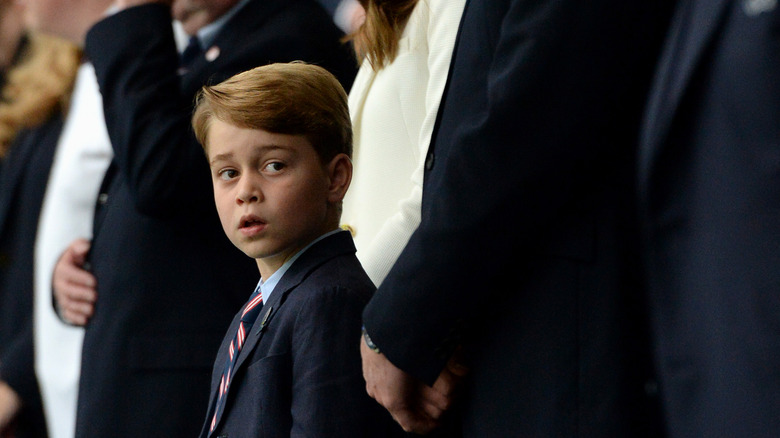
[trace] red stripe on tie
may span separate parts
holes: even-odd
[[[244,324],[240,323],[237,335],[237,346],[238,351],[240,351],[243,345],[246,336],[245,331]]]
[[[244,312],[242,314],[242,318],[248,312],[255,307],[260,303],[262,303],[263,300],[261,292],[254,299],[249,302],[245,308]]]

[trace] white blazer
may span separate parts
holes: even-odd
[[[353,180],[344,202],[342,225],[353,232],[358,257],[372,281],[378,286],[385,277],[420,222],[423,170],[424,162],[449,69],[454,44],[465,0],[420,0],[411,15],[401,38],[397,58],[376,73],[367,61],[362,64],[349,95],[349,105],[354,137],[354,169]]]

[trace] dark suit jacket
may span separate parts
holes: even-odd
[[[367,395],[362,374],[359,346],[362,310],[375,289],[355,256],[355,247],[348,232],[339,232],[316,243],[297,259],[282,278],[260,312],[237,359],[225,409],[212,436],[228,437],[380,437],[397,436],[402,430],[380,406]],[[207,438],[215,407],[216,397],[231,341],[235,335],[240,317],[239,311],[229,328],[215,361],[211,384],[211,396],[206,422],[200,436]]]
[[[33,310],[33,278],[34,246],[37,233],[38,219],[63,121],[59,111],[39,127],[20,133],[3,162],[0,174],[0,378],[9,384],[25,403],[25,409],[21,412],[17,422],[16,436],[20,438],[47,436],[34,368],[32,320]]]
[[[638,123],[667,17],[666,2],[608,0],[586,1],[473,0],[467,4],[456,45],[450,76],[426,163],[421,224],[363,314],[364,323],[374,341],[393,363],[429,384],[434,381],[455,346],[463,343],[472,371],[465,385],[462,421],[465,437],[603,437],[654,436],[657,424],[644,388],[651,375],[641,291],[638,287],[633,178]]]
[[[780,254],[780,40],[780,9],[774,1],[680,1],[654,84],[641,139],[640,188],[648,284],[650,288],[661,393],[671,437],[775,437],[780,429]]]
[[[161,436],[189,437],[197,434],[206,408],[211,367],[218,345],[235,311],[246,299],[245,293],[257,283],[256,264],[233,247],[223,233],[215,211],[208,166],[189,126],[194,94],[206,82],[216,83],[234,74],[265,63],[303,59],[330,67],[348,84],[356,66],[346,47],[340,46],[338,33],[327,14],[311,0],[254,0],[227,22],[207,52],[218,55],[213,61],[201,56],[181,78],[177,74],[178,60],[166,6],[148,5],[122,11],[93,26],[87,37],[85,51],[94,65],[103,98],[107,126],[115,154],[96,213],[94,238],[90,259],[98,284],[98,302],[85,332],[76,437],[116,437]]]

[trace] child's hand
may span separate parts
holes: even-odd
[[[94,313],[94,307],[97,297],[95,277],[85,269],[86,256],[90,247],[90,242],[84,239],[76,239],[65,251],[55,266],[52,284],[57,308],[61,318],[66,322],[75,325],[81,326],[85,325]]]

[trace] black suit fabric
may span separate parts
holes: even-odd
[[[456,346],[462,345],[471,373],[464,384],[462,411],[452,417],[461,422],[466,437],[586,437],[655,436],[659,426],[653,399],[645,393],[652,371],[642,291],[639,286],[633,174],[640,117],[670,10],[667,2],[489,0],[468,2],[459,32],[449,79],[426,163],[421,224],[363,314],[364,323],[373,340],[395,365],[431,384]]]
[[[20,397],[25,405],[16,422],[15,437],[46,437],[46,430],[38,386],[35,378],[32,323],[33,313],[33,277],[34,249],[39,216],[63,121],[61,114],[57,112],[39,127],[20,133],[3,162],[0,174],[0,376]]]
[[[105,179],[96,215],[90,262],[97,281],[98,301],[85,333],[77,418],[77,437],[133,437],[144,436],[191,437],[198,433],[208,401],[209,379],[214,356],[229,322],[259,278],[255,263],[235,248],[225,237],[215,211],[208,165],[189,125],[194,95],[203,84],[218,82],[237,73],[266,63],[302,60],[330,67],[347,86],[355,73],[354,60],[338,40],[340,35],[325,11],[311,0],[252,0],[226,23],[209,48],[180,77],[169,9],[161,5],[148,5],[126,9],[96,24],[87,35],[85,51],[95,67],[115,157]]]
[[[639,177],[648,285],[652,304],[654,334],[661,393],[670,437],[776,437],[780,428],[780,251],[780,80],[780,11],[775,1],[713,1],[680,1],[656,77],[642,132]]]
[[[236,315],[217,354],[211,385],[211,402],[201,437],[353,437],[378,438],[404,435],[385,410],[367,395],[362,375],[359,344],[362,311],[375,289],[355,256],[355,248],[349,233],[343,231],[317,242],[297,259],[281,279],[255,321],[236,362],[224,413],[219,419],[215,432],[208,434],[229,346],[237,330],[240,314]]]

